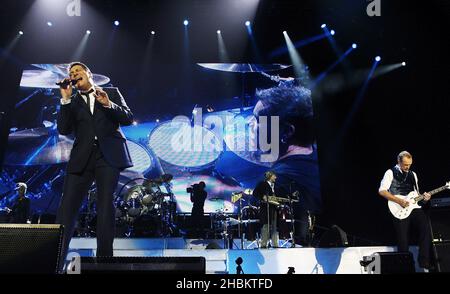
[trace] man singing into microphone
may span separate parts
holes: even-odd
[[[62,99],[57,119],[58,132],[63,135],[73,134],[75,139],[66,171],[63,193],[57,215],[57,223],[64,225],[64,237],[62,255],[62,266],[66,256],[69,244],[74,232],[75,221],[82,202],[95,179],[97,190],[97,256],[112,256],[115,222],[114,214],[113,193],[117,185],[120,171],[132,165],[125,138],[119,125],[131,125],[133,116],[124,99],[117,88],[108,88],[102,89],[94,84],[92,73],[86,65],[80,62],[74,62],[69,65],[69,77],[59,82]],[[78,91],[73,93],[72,84]]]

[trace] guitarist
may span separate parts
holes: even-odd
[[[401,151],[397,157],[398,163],[396,166],[386,171],[379,187],[379,194],[386,199],[397,203],[403,207],[406,207],[410,204],[405,200],[394,195],[407,195],[414,190],[419,194],[418,183],[418,179],[416,173],[410,170],[412,163],[412,155],[406,151]],[[409,217],[401,220],[393,217],[397,237],[398,247],[398,251],[403,252],[408,252],[408,243],[409,238],[408,234],[410,225],[414,226],[418,232],[419,252],[418,258],[419,266],[426,269],[430,269],[430,259],[431,233],[427,214],[421,209],[414,209]],[[431,196],[429,193],[424,193],[424,198],[423,202],[428,202]]]
[[[260,218],[260,223],[263,224],[261,230],[261,248],[267,248],[269,237],[270,236],[272,243],[272,247],[278,247],[278,240],[279,240],[277,228],[277,206],[273,204],[267,203],[267,196],[273,196],[274,194],[275,182],[277,177],[275,173],[271,171],[267,171],[264,175],[264,181],[259,182],[253,192],[253,196],[257,198],[260,202],[259,206]]]

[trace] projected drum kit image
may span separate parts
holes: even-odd
[[[237,181],[223,181],[210,175],[223,152],[213,148],[209,150],[189,150],[174,152],[170,144],[174,135],[197,134],[210,140],[204,144],[214,145],[246,140],[245,134],[230,134],[230,130],[225,129],[223,141],[207,128],[184,122],[159,122],[148,134],[147,143],[126,140],[134,166],[122,173],[114,199],[117,236],[124,237],[156,236],[161,237],[180,235],[176,225],[177,207],[186,211],[191,204],[182,197],[177,198],[178,194],[191,184],[192,177],[185,174],[207,174],[205,182],[215,189],[205,205],[205,212],[210,215],[212,232],[224,239],[225,247],[229,248],[229,240],[236,237],[250,241],[257,241],[260,228],[258,207],[253,205],[252,189],[243,189]],[[56,116],[59,105],[59,97],[51,93],[59,87],[54,83],[67,75],[67,64],[33,64],[33,69],[24,70],[20,87],[35,90],[16,104],[18,109],[43,92],[45,96],[53,96],[42,106],[41,126],[27,129],[11,129],[5,160],[5,170],[15,171],[28,169],[33,171],[30,181],[35,181],[34,186],[43,187],[41,193],[34,193],[30,188],[27,195],[44,214],[55,214],[62,188],[64,176],[64,166],[69,160],[74,138],[58,134],[56,123]],[[94,184],[81,208],[76,231],[79,237],[94,237],[96,218],[96,188]],[[241,75],[244,80],[247,73],[262,73],[286,68],[290,66],[276,64],[270,65],[244,64],[211,64],[203,63],[198,65],[207,70],[234,72]],[[14,192],[13,183],[21,176],[3,173],[2,178],[10,178],[9,181],[3,180],[1,185],[11,184],[2,188],[0,194],[4,200],[11,199]],[[292,216],[292,208],[288,205],[280,205],[279,209],[280,223],[285,225]],[[240,159],[263,166],[251,153],[233,151]],[[108,77],[98,74],[93,74],[95,85],[106,86],[111,81]],[[160,163],[171,166],[170,173],[164,173]],[[157,170],[159,165],[159,176],[149,177],[149,171]],[[289,239],[289,232],[282,235]]]

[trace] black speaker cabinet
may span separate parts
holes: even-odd
[[[68,264],[67,273],[70,274],[74,273],[85,274],[122,273],[143,273],[188,274],[205,274],[206,270],[206,261],[204,257],[79,257],[79,263],[76,258],[72,258],[72,262]]]
[[[43,225],[21,224],[0,224],[0,273],[57,273],[57,267],[59,260],[62,246],[63,228],[61,225]]]
[[[369,256],[365,256],[363,261],[361,263],[369,273],[376,274],[394,274],[411,273],[415,273],[415,266],[414,259],[412,254],[408,252],[377,252]]]
[[[437,242],[433,244],[433,247],[435,255],[435,267],[437,272],[450,272],[450,242]]]
[[[433,239],[441,241],[450,241],[450,207],[443,207],[435,208],[431,208],[429,213],[433,234]]]

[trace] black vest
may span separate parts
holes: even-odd
[[[390,169],[393,173],[393,179],[391,185],[389,189],[389,192],[395,195],[401,195],[405,196],[407,195],[411,192],[415,190],[416,185],[416,181],[415,179],[414,174],[411,170],[407,173],[402,172],[401,170],[395,167]]]

